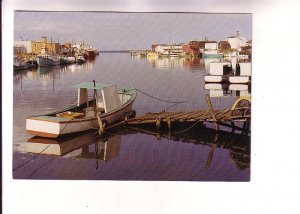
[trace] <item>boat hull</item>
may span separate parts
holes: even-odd
[[[231,83],[235,83],[233,84],[238,83],[243,84],[248,83],[250,79],[249,76],[231,76],[230,78],[229,76],[229,82]]]
[[[218,58],[223,58],[223,54],[204,54],[203,52],[202,57],[203,58],[215,58],[220,59]]]
[[[41,116],[31,117],[26,119],[26,129],[28,133],[34,135],[43,137],[54,138],[60,137],[60,136],[84,131],[92,129],[98,129],[99,125],[98,120],[94,113],[93,108],[88,108],[91,110],[85,114],[90,116],[79,119],[70,118],[70,119],[53,116]],[[134,93],[129,101],[123,105],[119,108],[111,112],[100,114],[101,122],[105,123],[105,127],[108,127],[112,125],[125,119],[126,116],[132,111],[132,107],[137,93]],[[63,110],[56,113],[61,113],[66,110]]]
[[[14,65],[13,68],[15,71],[25,70],[28,69],[28,65],[26,64],[19,64],[21,65],[16,66],[18,65]]]
[[[39,57],[37,57],[36,60],[39,66],[44,67],[59,65],[60,64],[60,60],[53,60],[49,58]]]

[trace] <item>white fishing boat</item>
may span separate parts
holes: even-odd
[[[75,63],[75,59],[76,61],[75,57],[69,56],[60,56],[60,65],[66,65]]]
[[[81,54],[80,54],[76,56],[76,63],[81,64],[81,63],[85,63],[86,61],[83,55]]]
[[[26,129],[29,134],[45,137],[55,138],[64,135],[83,131],[91,129],[98,129],[100,121],[103,127],[108,127],[126,118],[134,117],[135,113],[132,109],[133,104],[136,97],[136,91],[133,87],[121,89],[118,93],[116,85],[88,83],[82,83],[75,86],[78,90],[78,103],[65,109],[47,114],[45,115],[33,116],[26,119]],[[88,98],[88,90],[93,90],[94,94],[92,99]]]
[[[216,83],[227,82],[230,75],[232,75],[232,71],[231,64],[230,62],[220,61],[214,61],[209,63],[209,75],[205,75],[204,78],[205,82],[208,83]]]

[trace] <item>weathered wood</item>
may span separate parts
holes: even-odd
[[[195,114],[196,111],[191,111],[193,112],[188,112],[185,114],[179,117],[176,117],[177,120],[184,119],[186,119],[191,115]]]
[[[214,122],[215,129],[218,130],[219,130],[219,129],[215,115],[211,101],[209,97],[210,96],[206,94],[206,101],[208,105],[211,116]]]
[[[205,111],[201,110],[197,111],[193,114],[188,117],[188,119],[193,119],[199,116],[204,114]]]
[[[222,120],[225,116],[226,117],[227,114],[230,114],[231,109],[229,109],[222,112],[222,113],[217,116],[218,120]]]
[[[169,131],[171,131],[171,126],[172,126],[171,122],[171,118],[167,118],[167,123]]]
[[[157,130],[160,130],[161,126],[161,118],[157,118],[156,121],[156,126]]]

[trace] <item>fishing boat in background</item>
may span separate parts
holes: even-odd
[[[41,67],[45,67],[59,65],[60,63],[60,59],[59,55],[54,54],[50,53],[47,52],[45,47],[42,47],[41,52],[36,58],[36,60],[39,66]]]
[[[28,65],[28,69],[33,69],[38,67],[37,61],[35,60],[27,60],[26,63]]]
[[[42,55],[38,55],[36,59],[37,62],[40,67],[45,67],[59,65],[60,63],[60,61],[59,56],[47,54],[40,54]]]
[[[76,63],[81,64],[86,62],[86,61],[83,55],[82,54],[78,54],[76,57]]]
[[[71,64],[75,63],[76,59],[75,57],[69,56],[60,56],[60,65],[64,65]]]
[[[14,70],[16,71],[28,69],[28,66],[26,62],[22,61],[20,57],[16,56],[14,56],[13,67]]]
[[[82,83],[75,86],[78,90],[78,99],[77,104],[69,106],[68,108],[54,112],[48,114],[30,117],[26,119],[26,129],[29,134],[45,137],[55,138],[63,135],[75,133],[92,129],[98,129],[100,123],[104,127],[108,127],[127,118],[134,117],[135,113],[132,109],[133,104],[136,97],[136,89],[132,87],[122,89],[118,91],[115,85],[88,83]],[[92,99],[88,99],[88,90],[93,90],[94,94]]]
[[[202,54],[202,58],[223,58],[223,53],[218,52],[218,50],[204,50]]]
[[[96,55],[95,53],[95,49],[90,47],[91,48],[87,48],[84,53],[83,55],[86,60],[94,60]]]

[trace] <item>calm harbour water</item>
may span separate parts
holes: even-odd
[[[13,121],[14,125],[13,136],[13,178],[18,179],[75,179],[98,180],[139,180],[214,181],[248,181],[250,177],[250,137],[245,137],[227,132],[216,133],[208,129],[194,129],[189,133],[173,136],[148,134],[133,130],[124,130],[100,140],[96,135],[94,130],[60,139],[41,139],[27,134],[25,130],[26,117],[51,112],[65,107],[77,101],[77,90],[72,86],[82,82],[87,82],[95,80],[99,83],[113,83],[120,87],[133,86],[142,91],[162,99],[176,101],[188,100],[190,101],[168,108],[173,110],[207,109],[205,94],[210,94],[214,108],[219,109],[229,108],[234,102],[239,94],[248,92],[205,90],[204,79],[210,60],[177,58],[153,59],[131,57],[129,53],[100,53],[95,60],[81,65],[58,66],[14,73],[14,96],[13,104],[14,114]],[[139,93],[133,107],[139,116],[147,112],[159,112],[169,107],[170,103],[162,102]]]

